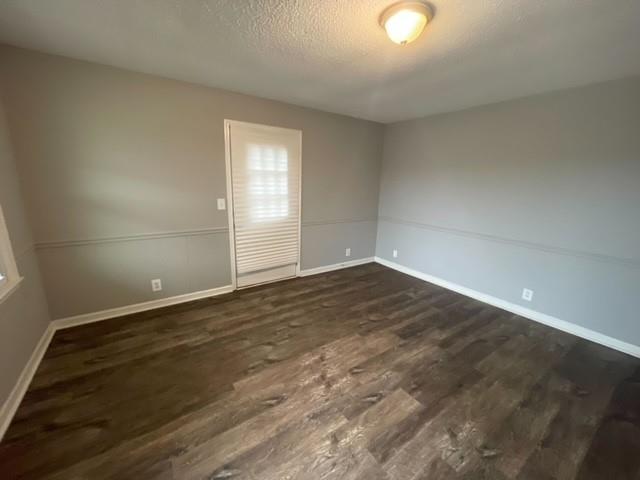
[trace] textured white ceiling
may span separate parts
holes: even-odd
[[[391,44],[377,20],[382,10],[395,0],[0,0],[0,42],[183,80],[383,122],[395,121],[640,73],[640,0],[432,0],[437,14],[421,38],[407,47]]]

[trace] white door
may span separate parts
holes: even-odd
[[[227,134],[228,182],[231,188],[232,252],[235,251],[235,271],[237,287],[243,287],[296,276],[299,261],[300,229],[300,181],[301,159],[301,131],[233,121],[226,121]]]

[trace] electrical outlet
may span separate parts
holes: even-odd
[[[161,291],[162,289],[162,284],[161,279],[152,279],[151,282],[152,291],[154,292]]]
[[[348,257],[352,256],[351,255],[351,248],[346,248],[345,252],[345,256]]]
[[[217,201],[217,209],[220,210],[225,210],[226,208],[226,202],[224,198],[218,198]]]
[[[393,257],[393,258],[397,258],[398,256],[398,250],[396,249],[394,249],[392,253]]]
[[[522,299],[526,301],[532,301],[534,292],[532,290],[525,288],[524,288],[522,292]]]

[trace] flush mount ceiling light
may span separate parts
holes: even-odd
[[[383,12],[380,18],[380,24],[386,31],[388,36],[393,42],[401,45],[405,45],[417,39],[433,16],[433,12],[427,4],[417,1],[404,1],[392,5]]]

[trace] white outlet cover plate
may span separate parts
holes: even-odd
[[[225,210],[226,208],[226,202],[224,198],[218,198],[217,201],[217,209],[220,210]]]

